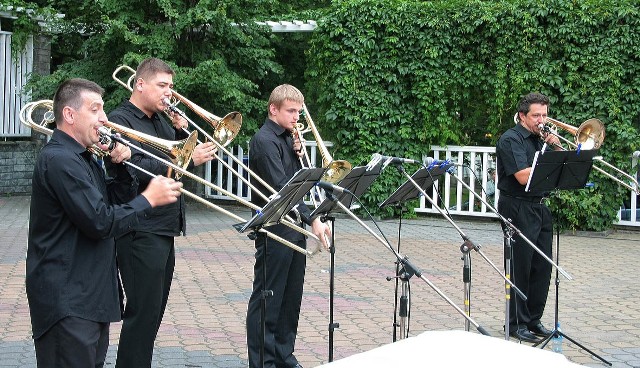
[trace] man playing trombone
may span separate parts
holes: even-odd
[[[186,232],[185,206],[184,198],[174,203],[146,211],[132,231],[116,239],[118,263],[127,301],[123,316],[123,322],[118,349],[116,368],[143,368],[151,366],[154,342],[159,329],[168,298],[175,264],[174,237]],[[131,97],[109,114],[109,121],[164,140],[175,140],[184,138],[188,135],[183,129],[187,123],[185,119],[171,113],[173,126],[165,122],[160,113],[164,111],[172,94],[174,72],[162,59],[150,58],[141,62],[137,68]],[[161,162],[137,151],[130,157],[133,163],[156,175],[165,175],[168,169]],[[193,151],[193,164],[199,165],[211,160],[215,152],[213,142],[200,143]],[[144,149],[158,156],[165,156],[162,152],[146,145]],[[148,182],[148,177],[140,176],[140,190],[144,190]],[[140,142],[130,142],[140,146]]]
[[[549,101],[548,97],[538,93],[530,93],[522,98],[518,104],[517,124],[503,134],[498,141],[496,150],[499,196],[498,210],[502,216],[508,219],[547,256],[551,258],[553,229],[551,213],[544,202],[549,193],[543,192],[524,192],[531,171],[535,152],[542,150],[546,143],[557,148],[561,147],[558,137],[552,134],[544,134],[541,130],[547,119]],[[509,334],[522,341],[537,342],[537,336],[547,337],[551,332],[541,322],[546,303],[551,275],[551,264],[521,239],[513,239],[511,273],[514,284],[528,297],[524,302],[512,289],[509,306]]]
[[[53,108],[56,125],[49,142],[42,148],[36,163],[33,176],[26,269],[26,288],[38,367],[103,367],[109,343],[109,322],[119,321],[121,316],[118,287],[114,237],[124,233],[137,224],[138,215],[155,207],[176,202],[182,184],[166,177],[153,179],[137,197],[137,181],[129,173],[122,162],[131,158],[130,148],[118,144],[108,153],[114,166],[115,178],[106,180],[105,174],[88,149],[93,149],[99,142],[98,130],[106,121],[102,98],[103,89],[93,82],[82,79],[70,79],[59,86],[53,101]],[[98,148],[107,153],[107,145],[99,144]]]
[[[274,368],[301,367],[294,355],[294,350],[303,291],[306,259],[304,255],[265,237],[262,233],[258,233],[255,243],[256,248],[254,269],[253,290],[248,305],[246,324],[249,364],[250,368],[263,367],[260,358],[260,347],[264,346],[264,367]],[[253,137],[250,143],[250,169],[276,190],[280,190],[301,167],[299,158],[302,154],[299,139],[296,144],[291,136],[303,107],[304,97],[298,89],[290,85],[280,85],[273,90],[268,101],[268,117],[260,129]],[[330,228],[318,218],[310,218],[310,210],[301,200],[295,211],[300,220],[312,227],[312,231],[322,242],[326,249],[325,236],[330,237]],[[301,247],[306,248],[305,236],[299,232],[279,223],[266,229]],[[263,290],[270,290],[274,293],[266,301],[265,335],[263,340],[261,333],[261,302]],[[253,199],[261,208],[265,203],[261,196],[253,195]],[[262,193],[268,193],[260,183],[255,184]],[[266,281],[263,276],[264,258],[266,258]]]

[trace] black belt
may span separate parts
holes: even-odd
[[[504,196],[510,198],[518,199],[519,200],[528,202],[540,204],[544,204],[547,197],[541,196],[524,196],[526,197],[519,196],[514,196],[506,194],[501,194]]]

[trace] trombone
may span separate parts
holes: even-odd
[[[216,117],[209,119],[210,114],[197,106],[181,95],[172,90],[172,95],[186,105],[216,128],[213,137],[199,126],[174,104],[168,103],[167,108],[183,117],[195,128],[218,147],[223,152],[245,171],[264,186],[272,195],[278,192],[275,189],[251,170],[239,159],[224,147],[231,141],[223,139],[223,132],[227,131],[226,126],[237,127],[238,131],[241,123],[241,117],[240,113],[230,113],[222,119]],[[135,77],[135,70],[127,66],[121,66],[116,69],[112,75],[113,79],[120,84],[131,91],[133,90],[133,81]],[[262,197],[266,202],[270,199],[257,188],[247,179],[224,160],[216,153],[214,155],[220,163],[252,189],[252,192]],[[205,185],[209,186],[215,190],[230,197],[251,208],[257,207],[242,198],[219,187],[207,185],[211,183],[205,181]],[[126,82],[118,78],[118,75],[123,69],[131,73]],[[312,233],[300,227],[296,227],[303,233],[317,240],[319,239]],[[293,224],[294,221],[287,215],[283,223]],[[347,162],[349,171],[351,170],[351,165]],[[321,139],[319,145],[324,146]],[[200,181],[199,177],[193,180]],[[339,181],[342,177],[333,180]],[[214,125],[213,120],[218,120]]]
[[[335,184],[341,180],[352,170],[352,166],[348,161],[342,160],[333,160],[313,121],[305,103],[302,106],[302,114],[307,124],[306,129],[303,124],[298,123],[293,133],[292,134],[297,135],[303,145],[303,156],[305,157],[309,167],[311,167],[311,162],[304,146],[304,142],[303,133],[312,132],[322,159],[322,167],[327,169],[321,180]]]
[[[201,108],[184,97],[172,89],[172,96],[184,104],[195,112],[215,129],[213,136],[208,133],[198,125],[181,110],[176,107],[177,103],[173,103],[166,101],[167,108],[164,112],[168,114],[168,110],[178,114],[184,118],[196,129],[204,136],[216,145],[219,150],[223,152],[244,170],[251,175],[273,194],[277,192],[272,187],[261,178],[254,173],[240,160],[235,157],[235,155],[225,148],[238,133],[242,122],[242,117],[240,113],[236,112],[229,113],[225,117],[221,119]],[[124,65],[119,67],[113,72],[112,77],[115,81],[129,90],[133,92],[133,82],[135,78],[135,70],[128,66]],[[226,168],[252,189],[252,193],[260,195],[264,200],[268,201],[268,197],[262,193],[247,179],[223,159],[216,153],[214,153],[215,158]],[[126,81],[119,78],[118,75],[123,69],[131,74]]]
[[[174,104],[168,103],[167,108],[174,112],[179,114],[184,118],[195,128],[213,143],[239,166],[260,183],[272,194],[278,193],[275,189],[251,170],[239,159],[224,147],[231,142],[224,138],[227,131],[235,132],[231,138],[235,137],[241,125],[241,114],[236,112],[227,114],[223,119],[218,118],[199,107],[172,89],[172,96],[183,103],[212,125],[216,130],[213,137],[199,126]],[[113,72],[112,76],[114,80],[129,90],[133,90],[133,83],[135,76],[135,70],[127,66],[120,66]],[[267,201],[269,200],[268,196],[261,192],[242,175],[217,154],[217,153],[213,155],[229,170],[252,189],[252,192],[260,196]],[[194,180],[198,181],[211,188],[238,201],[246,206],[258,210],[257,206],[232,193],[199,178],[195,176]],[[319,240],[316,235],[294,224],[294,222],[288,215],[283,222],[286,225],[291,225],[295,226],[297,230],[314,239]],[[118,78],[118,75],[123,69],[131,73],[126,82]]]
[[[323,174],[322,180],[335,184],[342,180],[352,169],[352,165],[348,161],[342,160],[333,160],[313,121],[305,103],[302,104],[302,115],[306,122],[306,128],[303,123],[298,122],[292,133],[293,138],[299,139],[302,151],[302,155],[299,159],[302,166],[311,167],[315,166],[312,162],[306,149],[306,141],[304,138],[304,133],[312,132],[322,159],[322,167],[326,168],[325,174]],[[315,207],[318,206],[315,195],[311,194],[311,199]],[[314,188],[321,199],[323,198],[315,186]]]
[[[605,135],[605,129],[604,125],[599,119],[593,118],[584,121],[578,128],[571,125],[549,117],[547,117],[545,123],[540,125],[540,130],[556,136],[570,146],[582,150],[598,149],[604,141]],[[600,155],[593,158],[633,183],[631,185],[619,178],[594,164],[592,167],[596,170],[625,187],[640,195],[640,189],[638,181],[632,176],[628,174],[604,160]],[[573,135],[575,142],[572,142],[558,134],[557,129],[561,129]],[[518,113],[514,114],[514,123],[519,124]],[[563,146],[559,146],[564,150]]]
[[[206,185],[216,186],[193,174],[174,162],[168,161],[140,148],[121,138],[114,135],[112,130],[145,144],[147,144],[170,156],[172,155],[185,158],[188,165],[190,157],[189,147],[178,141],[167,141],[126,128],[108,121],[98,132],[101,138],[101,142],[105,144],[116,141],[135,149],[158,160],[176,171],[176,175],[179,173],[195,179]],[[19,117],[22,123],[32,129],[49,137],[54,131],[46,126],[54,121],[52,110],[53,106],[53,100],[41,100],[28,103],[21,109]],[[180,187],[180,192],[211,208],[221,212],[241,222],[247,222],[243,218],[224,209]],[[264,229],[259,229],[267,236],[301,253],[309,256],[314,254]],[[43,108],[47,110],[39,123],[34,122],[33,114],[37,108]],[[102,157],[108,156],[109,153],[94,145],[88,148],[93,154]],[[156,175],[128,161],[124,161],[123,163],[153,177]],[[305,233],[306,230],[291,225],[294,229]],[[193,137],[197,137],[197,132],[192,132]],[[310,236],[317,238],[313,233],[308,232]]]
[[[168,108],[164,110],[169,116],[169,110],[179,114],[190,122],[195,125],[187,116],[175,106],[180,102],[197,114],[211,126],[214,130],[213,135],[216,139],[210,138],[210,140],[217,142],[223,146],[227,146],[236,137],[240,130],[242,123],[242,115],[238,112],[231,112],[221,118],[207,111],[183,96],[173,89],[171,90],[173,101],[164,101]],[[126,65],[121,65],[112,74],[112,78],[118,83],[132,92],[135,80],[135,75],[136,71],[132,68]],[[123,70],[131,73],[126,82],[119,78],[118,74]],[[200,129],[201,133],[204,131]]]

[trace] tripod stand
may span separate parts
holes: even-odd
[[[377,164],[355,167],[339,182],[340,187],[336,186],[335,189],[342,188],[338,193],[333,193],[333,190],[324,189],[326,196],[322,203],[311,213],[311,218],[320,214],[322,222],[330,221],[332,237],[330,249],[330,299],[329,322],[328,330],[329,332],[329,362],[333,362],[334,333],[335,329],[339,327],[339,323],[334,322],[335,259],[335,218],[329,214],[337,208],[339,204],[347,208],[351,206],[354,197],[362,195],[380,173],[381,165]]]
[[[466,183],[451,173],[451,167],[454,165],[448,161],[444,161],[421,168],[411,176],[405,171],[402,165],[396,163],[396,167],[401,174],[405,176],[408,180],[402,185],[386,200],[379,206],[381,207],[409,199],[415,198],[421,195],[432,204],[449,223],[453,226],[463,239],[463,244],[459,247],[462,253],[463,267],[463,278],[465,293],[465,330],[469,331],[471,321],[470,317],[471,266],[470,251],[475,250],[513,289],[513,290],[524,298],[526,297],[484,254],[478,245],[471,240],[453,220],[450,216],[443,211],[425,191],[425,188],[432,186],[437,178],[445,173],[448,173],[453,176],[469,189]],[[472,191],[476,196],[478,194]]]
[[[552,151],[546,152],[540,151],[535,154],[531,172],[526,187],[525,191],[541,192],[562,189],[580,189],[585,187],[593,163],[593,159],[597,154],[598,150],[584,150],[582,151]],[[555,293],[554,328],[551,334],[534,346],[540,345],[543,349],[553,337],[564,337],[608,365],[613,365],[585,347],[570,337],[559,330],[559,282],[558,271],[556,267],[555,284]],[[559,229],[556,225],[556,263],[559,262]]]
[[[554,327],[551,334],[533,346],[537,346],[539,345],[542,350],[554,337],[561,337],[565,338],[609,366],[612,366],[612,363],[604,359],[600,356],[589,349],[561,331],[559,328],[559,287],[560,281],[557,269],[556,271],[555,276],[555,292],[554,315]],[[558,227],[556,230],[556,263],[559,263],[560,245],[560,232]]]

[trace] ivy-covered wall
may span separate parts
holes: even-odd
[[[428,154],[431,145],[494,145],[501,133],[513,125],[514,108],[521,95],[538,90],[551,98],[550,116],[575,126],[590,118],[599,118],[605,123],[607,136],[600,154],[609,162],[629,172],[630,154],[640,147],[640,9],[636,1],[589,0],[583,1],[560,0],[464,1],[338,0],[319,23],[308,52],[307,96],[316,102],[324,137],[337,143],[333,158],[363,164],[374,153],[413,158]],[[628,190],[598,174],[591,174],[595,188],[560,193],[554,204],[564,227],[583,230],[600,230],[610,227],[622,200],[628,197]],[[364,198],[370,208],[381,202],[403,179],[389,168]]]

